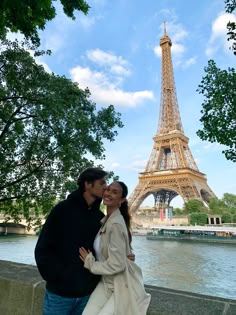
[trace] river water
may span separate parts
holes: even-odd
[[[204,294],[221,297],[236,299],[236,246],[228,244],[220,244],[198,243],[170,241],[157,241],[147,240],[145,236],[133,236],[133,247],[136,257],[136,263],[142,268],[145,284]],[[34,256],[34,248],[37,240],[37,236],[10,236],[0,236],[0,259],[35,265]]]

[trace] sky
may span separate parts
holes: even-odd
[[[130,194],[138,183],[138,176],[145,168],[153,147],[153,138],[157,131],[160,103],[161,75],[161,59],[159,42],[164,33],[164,20],[166,23],[166,31],[172,42],[171,50],[178,104],[185,135],[189,138],[189,147],[201,173],[206,173],[208,184],[218,198],[222,198],[224,193],[236,194],[236,167],[234,163],[226,160],[222,152],[223,148],[220,144],[203,141],[195,134],[200,127],[201,107],[204,98],[196,91],[205,73],[204,69],[210,59],[214,59],[218,67],[225,70],[229,67],[235,67],[236,58],[229,49],[229,43],[226,39],[226,25],[229,20],[236,21],[236,15],[226,14],[224,8],[224,0],[200,0],[196,1],[176,0],[149,0],[145,1],[135,0],[87,0],[91,8],[87,16],[77,12],[75,22],[64,15],[60,4],[56,1],[57,17],[48,23],[44,31],[40,32],[41,48],[53,50],[51,56],[43,56],[37,62],[42,63],[46,70],[65,76],[79,83],[80,88],[88,87],[91,93],[91,100],[97,104],[98,109],[113,104],[116,110],[121,113],[124,127],[118,130],[118,135],[113,143],[105,141],[105,150],[106,160],[94,162],[102,163],[106,170],[113,171],[123,181],[128,185]],[[181,207],[183,203],[182,197],[176,197],[170,204],[175,207]],[[153,206],[154,200],[152,196],[143,201],[142,206]]]

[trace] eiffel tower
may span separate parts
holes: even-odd
[[[205,174],[200,172],[192,155],[188,145],[189,139],[185,136],[179,111],[176,92],[172,62],[171,53],[172,41],[166,33],[166,28],[164,23],[164,35],[160,40],[160,44],[162,52],[162,75],[161,98],[161,102],[158,127],[156,135],[153,137],[154,143],[152,151],[144,172],[139,173],[139,182],[129,198],[130,211],[135,212],[143,201],[152,194],[154,198],[155,207],[159,209],[168,207],[173,199],[179,194],[185,202],[194,199],[198,199],[208,204],[210,198],[215,196],[211,189],[209,188]]]

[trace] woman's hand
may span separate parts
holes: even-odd
[[[84,247],[80,247],[82,248],[79,248],[79,252],[80,256],[79,256],[82,261],[84,262],[87,256],[90,252],[89,250],[87,251]]]
[[[133,261],[134,263],[135,259],[135,254],[133,252],[129,252],[131,253],[127,256],[129,260]]]

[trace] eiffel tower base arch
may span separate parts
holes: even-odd
[[[201,172],[190,169],[180,169],[176,170],[162,171],[152,173],[148,172],[140,173],[139,180],[138,184],[129,198],[129,204],[131,213],[136,212],[139,207],[142,203],[151,193],[154,197],[155,205],[159,208],[164,208],[170,206],[171,201],[178,195],[182,197],[185,203],[186,202],[192,199],[202,200],[205,204],[209,202],[210,198],[215,197],[214,193],[212,192],[207,183],[205,175]]]

